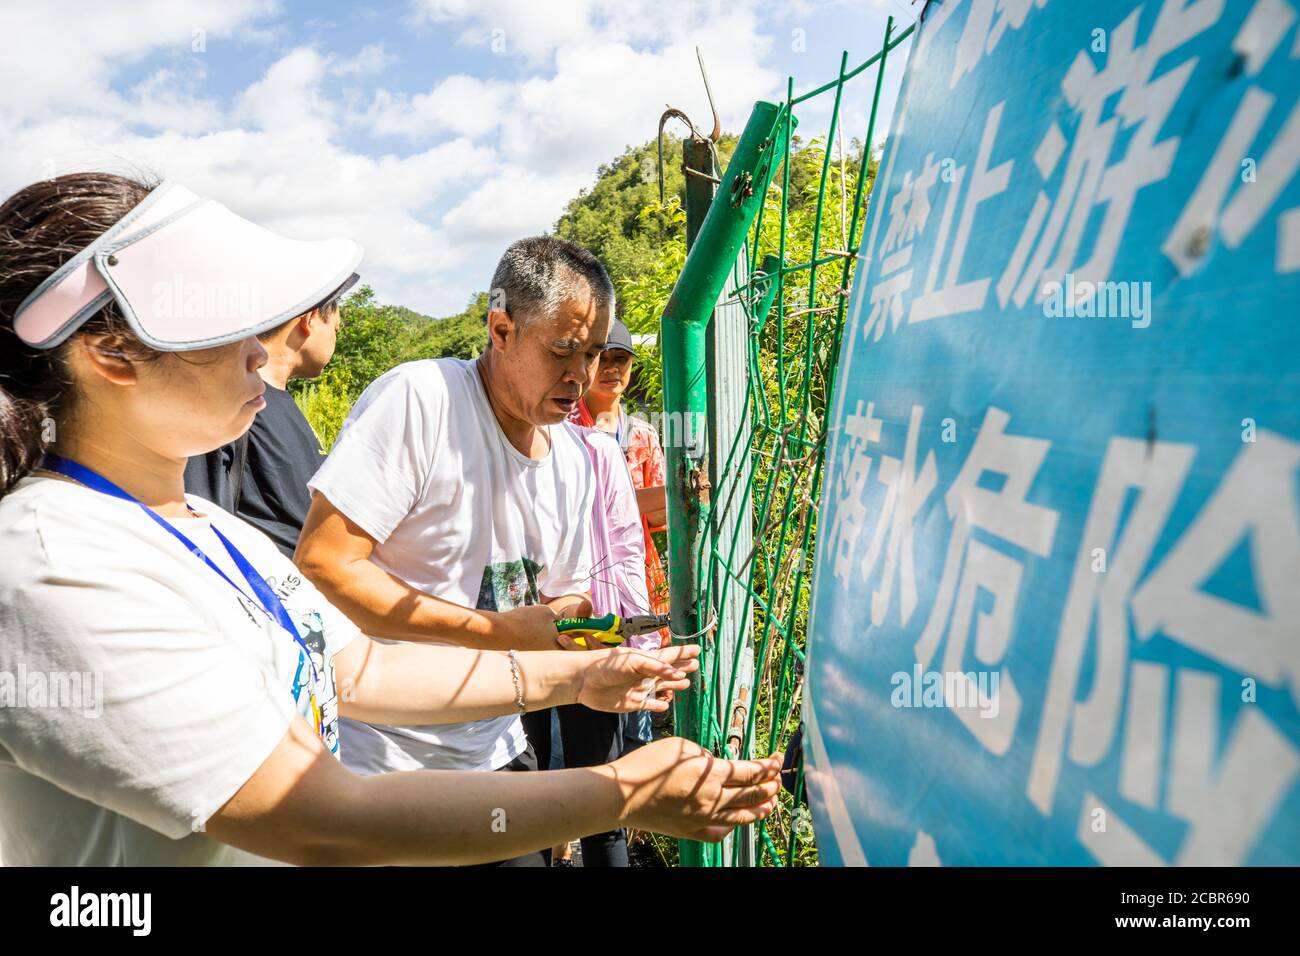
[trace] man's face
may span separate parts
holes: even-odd
[[[490,345],[501,352],[500,379],[493,384],[500,400],[504,401],[510,414],[533,425],[549,425],[563,422],[594,377],[612,321],[610,309],[598,307],[590,295],[566,300],[551,317],[538,317],[526,323],[521,331],[513,328],[514,322],[495,309],[489,316]],[[508,334],[502,334],[507,327],[512,327]]]
[[[312,378],[320,375],[333,356],[337,342],[337,337],[341,322],[341,312],[336,302],[325,310],[315,310],[309,315],[308,326],[309,333],[303,348],[304,367],[302,371],[302,378]]]

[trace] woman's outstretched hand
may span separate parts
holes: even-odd
[[[689,685],[688,674],[698,669],[699,645],[677,645],[657,650],[637,650],[629,648],[618,648],[592,654],[588,659],[590,663],[582,669],[576,702],[595,710],[618,713],[639,711],[662,712],[668,709],[672,691],[686,689]]]
[[[671,836],[706,842],[719,842],[737,826],[755,823],[769,815],[775,807],[780,789],[781,754],[758,760],[726,760],[715,756],[696,744],[681,738],[666,738],[647,744],[609,765],[624,793],[625,815],[629,825]]]

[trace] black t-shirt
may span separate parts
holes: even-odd
[[[248,443],[239,507],[234,509],[234,476],[230,473],[236,450],[234,443],[189,460],[185,473],[185,491],[212,501],[224,509],[237,514],[267,534],[285,555],[292,557],[312,499],[306,484],[324,460],[319,440],[289,393],[268,384],[265,391],[267,407],[258,413],[247,437]]]

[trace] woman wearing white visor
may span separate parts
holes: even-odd
[[[684,687],[698,650],[514,653],[374,643],[324,600],[263,534],[207,502],[183,494],[184,462],[238,437],[261,407],[263,349],[255,336],[325,301],[355,271],[362,250],[349,240],[287,241],[170,182],[154,188],[108,174],[75,174],[31,185],[0,205],[0,856],[6,864],[200,864],[258,862],[385,864],[468,864],[510,857],[624,825],[710,841],[766,815],[774,807],[780,760],[721,762],[685,740],[661,741],[605,767],[522,774],[427,771],[359,777],[337,761],[337,716],[403,724],[461,721],[576,702],[607,711],[663,710],[653,691]],[[491,620],[509,634],[508,614]]]

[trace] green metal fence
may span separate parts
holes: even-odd
[[[661,320],[665,413],[666,431],[669,511],[668,556],[673,631],[682,640],[703,643],[702,667],[689,691],[678,695],[674,713],[676,730],[719,755],[745,757],[783,750],[799,722],[811,565],[826,443],[825,418],[839,356],[840,340],[873,168],[870,155],[889,52],[911,36],[912,26],[896,34],[890,18],[880,50],[852,69],[844,53],[836,79],[797,97],[790,78],[784,103],[757,103],[715,194],[707,142],[686,141],[689,255]],[[801,769],[774,816],[715,847],[680,841],[681,865],[792,865],[816,862],[815,843],[806,809],[800,809],[803,781]],[[841,112],[846,84],[863,74],[875,83],[862,154],[854,161],[842,147]],[[819,97],[833,98],[825,137],[797,144],[798,115]]]

